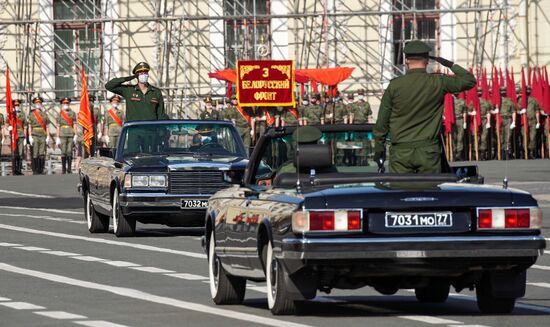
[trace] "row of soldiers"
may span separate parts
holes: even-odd
[[[55,144],[61,151],[62,174],[72,173],[73,149],[76,154],[76,167],[79,167],[80,161],[86,154],[84,144],[84,129],[78,123],[78,116],[71,108],[71,99],[67,97],[63,98],[59,101],[60,106],[59,111],[55,113],[55,119],[50,121],[50,116],[46,112],[43,105],[44,99],[38,95],[31,100],[32,102],[28,116],[22,111],[22,100],[16,99],[12,102],[15,114],[15,125],[17,137],[17,141],[13,150],[12,170],[14,175],[22,175],[22,163],[25,157],[25,149],[29,147],[32,160],[32,174],[44,174],[47,150],[48,146],[53,143],[49,127],[52,124],[55,128]],[[110,106],[106,111],[104,117],[101,115],[94,96],[90,94],[89,99],[93,114],[94,134],[93,146],[99,145],[103,141],[110,147],[116,147],[124,119],[124,114],[120,108],[121,96],[115,95],[110,98]],[[0,113],[0,129],[4,130],[2,144],[11,134],[12,126],[5,126],[7,121]],[[89,152],[94,153],[95,148]]]
[[[340,123],[349,124],[373,123],[371,107],[365,96],[364,90],[359,90],[357,96],[350,93],[344,99],[339,96],[331,97],[325,92],[304,97],[296,109],[279,107],[248,107],[238,108],[237,100],[234,95],[226,107],[221,101],[213,101],[211,97],[205,97],[204,102],[204,109],[198,117],[202,120],[230,120],[235,124],[246,146],[252,146],[265,129],[272,124],[277,126],[292,125],[306,125]]]
[[[459,161],[466,160],[517,159],[526,158],[531,159],[548,157],[550,148],[545,146],[549,140],[548,116],[534,97],[529,97],[526,108],[520,108],[507,95],[506,88],[501,88],[501,107],[497,108],[488,101],[480,97],[480,113],[476,112],[472,105],[466,105],[465,97],[457,94],[455,95],[454,106],[455,125],[453,129],[452,141],[451,145],[454,151],[454,160]],[[481,122],[480,126],[474,126],[475,116],[479,114]],[[525,126],[521,126],[526,119],[527,125],[527,135],[523,135]],[[531,90],[527,87],[527,95],[529,96]],[[521,96],[516,103],[521,103]],[[481,95],[480,88],[477,93]],[[527,148],[527,152],[523,149]]]

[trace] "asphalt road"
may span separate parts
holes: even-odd
[[[550,326],[550,250],[529,270],[526,296],[519,301],[513,314],[504,316],[483,315],[478,312],[473,291],[465,291],[452,295],[445,304],[422,304],[417,302],[413,292],[401,291],[393,296],[383,296],[368,288],[351,291],[336,291],[328,295],[323,293],[308,304],[300,316],[274,317],[267,309],[265,286],[250,282],[243,306],[215,306],[210,299],[206,259],[200,244],[201,230],[174,229],[156,225],[138,225],[137,238],[118,239],[112,234],[89,234],[84,220],[81,200],[76,192],[77,175],[66,176],[43,176],[0,177],[0,326],[7,326],[237,326],[435,326]],[[488,183],[500,184],[506,173],[511,186],[533,192],[544,212],[544,234],[550,238],[550,161],[480,162],[480,170]]]

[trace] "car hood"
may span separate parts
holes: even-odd
[[[305,195],[304,204],[306,208],[375,208],[392,209],[439,207],[467,207],[523,205],[527,206],[536,205],[536,201],[526,192],[518,190],[506,189],[498,186],[457,183],[366,183],[337,185],[319,190],[313,190]]]
[[[145,168],[153,170],[175,170],[198,169],[240,169],[244,170],[248,161],[246,158],[234,156],[204,156],[182,155],[176,155],[172,156],[153,156],[134,158],[130,158],[126,160],[131,170],[139,170]]]

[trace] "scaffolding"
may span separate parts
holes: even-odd
[[[340,86],[341,91],[367,90],[371,97],[378,99],[390,79],[404,72],[403,57],[396,56],[407,40],[423,36],[418,31],[426,27],[426,17],[434,17],[435,32],[429,39],[434,42],[436,55],[449,53],[446,45],[452,42],[455,53],[451,58],[471,67],[509,66],[508,58],[514,55],[519,63],[528,67],[538,63],[537,52],[530,52],[527,16],[530,7],[540,6],[540,2],[526,1],[524,7],[510,5],[508,0],[286,0],[151,0],[147,1],[127,0],[0,0],[0,71],[7,63],[11,71],[13,92],[28,103],[34,94],[46,94],[52,108],[55,98],[67,91],[75,97],[80,93],[79,67],[84,66],[89,78],[90,91],[105,101],[109,93],[104,88],[105,82],[114,76],[127,76],[136,62],[143,60],[150,62],[152,79],[163,91],[168,110],[174,118],[196,117],[197,102],[205,95],[225,96],[224,84],[209,78],[207,73],[216,69],[233,68],[237,59],[262,59],[276,56],[275,51],[280,44],[274,35],[287,33],[286,56],[294,59],[296,68],[347,66],[355,67],[354,75]],[[73,33],[74,44],[67,44],[62,32]],[[516,26],[525,22],[525,34],[520,35]],[[467,49],[457,59],[456,48]],[[67,18],[55,17],[62,12],[69,13]]]

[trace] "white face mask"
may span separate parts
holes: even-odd
[[[69,110],[70,108],[70,106],[66,104],[64,104],[63,107],[64,110]]]
[[[302,103],[304,105],[308,105],[309,102],[305,100],[303,100]]]
[[[357,99],[359,100],[363,100],[364,98],[364,96],[363,95],[359,95]]]
[[[140,74],[142,75],[138,75],[138,81],[143,84],[146,84],[148,81],[149,75],[147,74]]]
[[[38,103],[36,104],[35,104],[34,108],[37,109],[42,109],[42,104]]]
[[[16,112],[20,112],[21,111],[20,106],[15,106],[14,109]]]
[[[117,103],[112,103],[112,107],[116,109],[117,107],[118,109],[119,104]]]

